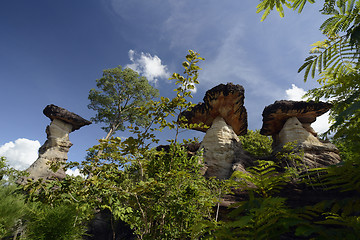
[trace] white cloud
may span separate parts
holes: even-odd
[[[140,74],[144,76],[151,82],[155,83],[157,82],[159,78],[169,78],[170,74],[167,69],[167,66],[162,64],[161,59],[157,56],[156,55],[152,56],[148,53],[144,53],[142,52],[139,56],[134,50],[130,49],[128,55],[129,53],[129,58],[132,63],[125,66],[137,71]]]
[[[40,146],[40,142],[36,140],[35,141],[23,138],[19,138],[14,142],[11,141],[0,146],[0,156],[2,156],[6,157],[8,164],[12,167],[18,170],[24,170],[30,166],[38,157],[38,150]]]
[[[285,91],[286,93],[287,99],[290,100],[298,101],[302,101],[305,99],[301,98],[305,95],[306,91],[303,89],[298,87],[294,84],[292,84],[292,88]]]
[[[327,131],[329,128],[331,124],[329,122],[329,112],[326,113],[318,117],[316,121],[311,125],[316,132],[320,134],[321,134]]]
[[[67,169],[66,174],[72,176],[76,177],[77,176],[85,177],[84,176],[84,175],[79,172],[81,171],[77,168],[72,168],[74,169]]]
[[[325,132],[329,129],[330,125],[329,120],[329,114],[328,112],[318,117],[317,118],[315,122],[311,125],[314,130],[318,133],[320,134]],[[286,90],[286,98],[289,100],[299,101],[303,101],[302,96],[307,92],[303,89],[298,87],[294,84],[292,84],[292,88]]]

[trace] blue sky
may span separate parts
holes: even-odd
[[[265,106],[272,104],[275,100],[288,99],[292,96],[317,86],[314,80],[309,80],[306,84],[302,80],[302,74],[297,74],[297,70],[307,56],[311,44],[324,38],[318,29],[323,20],[318,11],[322,4],[307,5],[303,13],[299,14],[289,10],[285,12],[285,18],[280,18],[275,11],[264,22],[260,22],[261,14],[256,14],[256,6],[260,1],[246,0],[228,0],[224,1],[204,0],[191,1],[159,0],[148,1],[142,0],[65,0],[59,1],[37,0],[20,0],[12,1],[0,1],[0,74],[1,88],[0,101],[2,113],[0,120],[0,154],[7,155],[13,161],[26,151],[29,157],[46,139],[45,128],[51,121],[41,113],[47,104],[54,104],[74,112],[87,119],[91,118],[95,113],[87,108],[89,102],[87,98],[89,90],[95,87],[95,80],[101,77],[102,70],[120,65],[133,67],[148,78],[154,86],[158,88],[162,96],[171,97],[173,86],[167,79],[173,72],[182,72],[181,64],[189,48],[198,52],[206,59],[201,65],[200,82],[192,102],[200,102],[207,90],[221,83],[231,82],[243,85],[245,89],[245,106],[248,112],[249,129],[260,129],[262,124],[262,112]],[[69,153],[69,160],[82,160],[86,154],[86,149],[96,144],[97,140],[105,136],[99,125],[92,124],[70,134],[70,140],[74,144]],[[183,137],[204,136],[194,131],[187,131]],[[120,131],[119,136],[128,136]]]

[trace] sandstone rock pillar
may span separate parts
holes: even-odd
[[[230,177],[234,169],[233,168],[235,163],[239,166],[243,166],[247,165],[247,161],[250,161],[249,157],[245,154],[240,141],[238,137],[233,130],[231,126],[227,125],[224,119],[219,116],[214,120],[210,129],[208,129],[200,146],[200,149],[203,149],[203,161],[206,169],[205,176],[212,176],[216,177],[220,179],[226,179]],[[245,170],[244,168],[235,170]]]
[[[62,166],[68,160],[67,154],[72,144],[69,139],[69,133],[82,127],[83,126],[91,124],[91,122],[86,120],[75,114],[67,110],[54,105],[49,105],[44,109],[43,113],[53,121],[46,127],[47,141],[40,147],[38,159],[26,170],[30,176],[19,179],[17,183],[25,184],[27,179],[31,179],[35,180],[42,179],[61,179],[65,177],[65,172]],[[51,164],[59,164],[59,169],[54,173],[50,168]]]
[[[246,155],[239,140],[238,135],[243,135],[247,133],[247,113],[244,104],[244,89],[241,85],[237,85],[230,83],[225,84],[220,84],[207,91],[203,99],[203,103],[199,103],[190,110],[182,113],[181,117],[185,118],[187,124],[194,124],[192,129],[204,132],[207,132],[202,142],[201,147],[203,150],[204,174],[209,177],[213,176],[222,179],[229,178],[234,170],[245,171],[245,167],[251,165],[253,160]],[[207,127],[202,126],[198,124],[205,124]]]
[[[260,133],[264,135],[272,136],[274,141],[273,146],[274,152],[282,151],[282,147],[287,143],[292,142],[296,142],[297,146],[294,150],[304,154],[302,161],[307,168],[312,168],[323,167],[339,163],[341,161],[338,150],[333,143],[321,141],[317,136],[317,134],[311,126],[311,123],[315,122],[316,118],[329,110],[332,105],[328,103],[311,101],[307,102],[303,101],[290,101],[282,100],[268,106],[263,110],[263,125]]]

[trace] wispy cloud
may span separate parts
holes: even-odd
[[[170,77],[170,73],[169,73],[166,65],[163,65],[161,59],[156,55],[152,56],[151,54],[142,52],[138,55],[134,50],[130,49],[128,55],[129,53],[129,58],[132,63],[125,66],[137,71],[140,74],[144,76],[151,82],[155,84],[157,83],[158,79],[163,78],[168,78]]]
[[[253,97],[257,97],[261,96],[262,98],[275,99],[282,92],[276,82],[264,75],[260,65],[255,62],[254,61],[252,50],[242,47],[246,37],[246,25],[240,21],[238,23],[234,23],[233,27],[223,36],[223,40],[215,56],[211,59],[205,61],[204,72],[200,82],[205,82],[207,86],[210,83],[214,84],[230,82],[243,85],[248,93]]]
[[[23,138],[19,138],[13,142],[11,141],[0,146],[0,156],[4,156],[7,160],[9,165],[14,168],[18,170],[24,170],[27,168],[37,159],[38,155],[38,150],[40,146],[40,145],[39,141],[35,141]]]
[[[316,5],[304,10],[300,16],[289,11],[284,19],[280,18],[276,12],[272,13],[265,22],[260,23],[261,14],[256,14],[256,2],[252,1],[243,2],[237,1],[227,1],[221,2],[200,0],[195,2],[191,1],[163,1],[159,0],[143,3],[139,0],[135,0],[131,2],[123,0],[109,0],[112,4],[113,11],[123,20],[128,23],[138,23],[130,25],[137,31],[130,31],[123,35],[141,32],[146,40],[137,45],[139,35],[132,35],[128,37],[135,46],[148,46],[152,49],[162,43],[160,47],[165,53],[167,49],[176,56],[164,58],[170,69],[176,64],[172,61],[178,60],[179,54],[191,49],[198,52],[207,60],[199,65],[205,70],[200,71],[198,91],[207,90],[218,84],[230,82],[244,86],[246,98],[245,104],[248,111],[249,123],[255,127],[260,126],[261,112],[265,106],[284,97],[285,86],[296,80],[302,81],[301,76],[297,74],[297,70],[307,55],[310,44],[322,38],[321,33],[318,28],[323,20],[313,17],[316,11]],[[146,72],[145,68],[139,66],[147,66],[145,59],[154,58],[144,53],[128,52],[132,63],[128,65],[140,72]],[[147,77],[150,81],[156,82],[157,77],[149,73]]]

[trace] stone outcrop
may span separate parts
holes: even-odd
[[[341,158],[339,154],[339,151],[335,145],[329,142],[324,142],[320,145],[315,145],[305,142],[300,145],[300,150],[301,148],[304,153],[303,162],[304,162],[307,168],[316,168],[328,166],[337,164],[341,162]]]
[[[192,129],[204,132],[208,131],[206,130],[210,127],[215,119],[219,116],[223,118],[227,124],[232,127],[233,131],[238,135],[242,135],[246,134],[247,130],[247,114],[246,110],[244,106],[244,88],[240,85],[235,85],[231,83],[225,84],[227,85],[221,84],[207,91],[203,99],[203,103],[200,103],[193,107],[191,111],[184,112],[181,116],[185,117],[188,124],[198,124],[202,123],[209,127],[195,127]]]
[[[315,131],[310,127],[311,123],[315,122],[317,117],[327,112],[332,107],[331,103],[308,101],[310,102],[300,101],[280,100],[282,101],[275,101],[275,103],[270,105],[265,108],[262,114],[263,118],[263,125],[260,132],[262,135],[273,136],[274,140],[276,140],[276,136],[280,131],[283,127],[285,123],[289,118],[296,117],[306,129],[314,135],[316,135]]]
[[[229,178],[234,170],[245,171],[245,167],[250,166],[252,159],[246,155],[243,149],[240,141],[238,137],[233,130],[232,127],[228,125],[222,117],[218,116],[213,122],[211,127],[206,133],[199,149],[203,149],[203,157],[205,168],[205,176],[214,176],[220,179],[224,179]]]
[[[49,105],[44,109],[43,113],[53,121],[46,127],[47,141],[40,147],[38,159],[26,170],[29,174],[28,177],[20,179],[17,183],[25,183],[28,178],[35,180],[42,178],[43,179],[50,179],[54,178],[61,179],[65,177],[65,172],[61,166],[67,159],[67,154],[72,144],[69,140],[69,133],[82,127],[83,126],[91,124],[91,122],[63,108],[53,105]],[[54,173],[50,168],[50,164],[59,164],[60,168]]]
[[[58,106],[52,104],[47,106],[46,106],[44,110],[43,111],[44,115],[51,119],[52,120],[57,119],[69,124],[73,127],[71,131],[73,131],[77,130],[86,125],[90,125],[92,123],[91,122],[83,118],[78,115]]]
[[[316,131],[314,131],[311,127],[311,131],[309,131],[305,128],[303,126],[299,120],[295,117],[290,117],[285,123],[283,127],[278,134],[278,144],[283,145],[284,145],[289,142],[294,142],[303,143],[305,142],[312,145],[322,145],[322,144],[318,138],[312,133]]]
[[[317,138],[317,134],[311,126],[311,123],[315,122],[317,117],[328,111],[332,105],[328,103],[320,102],[288,101],[282,100],[284,101],[277,101],[273,104],[266,107],[263,113],[263,125],[260,133],[264,135],[271,135],[273,139],[273,148],[275,152],[280,151],[285,144],[291,142],[296,142],[297,146],[296,151],[302,152],[304,153],[303,162],[307,168],[323,167],[341,162],[338,149],[332,144],[328,142],[324,142]]]
[[[243,151],[238,135],[245,135],[247,131],[247,113],[244,105],[244,88],[240,85],[235,85],[231,83],[221,84],[207,91],[203,99],[204,102],[198,104],[189,111],[184,112],[179,119],[184,118],[188,124],[204,124],[208,127],[202,127],[196,126],[191,129],[207,132],[200,146],[203,151],[204,174],[209,177],[214,176],[221,179],[229,178],[234,170],[238,170],[245,171],[245,167],[253,160]]]

